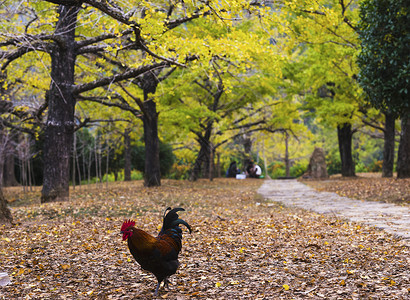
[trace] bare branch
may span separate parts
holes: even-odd
[[[116,74],[112,76],[99,79],[93,81],[85,84],[77,85],[73,87],[73,93],[78,94],[95,89],[96,88],[109,85],[123,80],[133,78],[145,73],[146,72],[153,70],[157,68],[161,68],[169,64],[166,62],[157,63],[150,65],[142,66],[135,69],[131,69],[119,74]]]
[[[97,103],[110,107],[116,107],[122,110],[130,112],[135,116],[139,118],[143,116],[142,115],[140,111],[132,107],[131,106],[109,101],[110,100],[106,97],[99,97],[83,96],[79,96],[77,101],[88,101]]]

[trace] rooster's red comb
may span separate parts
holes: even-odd
[[[123,225],[122,223],[121,231],[123,231],[129,227],[133,226],[135,225],[135,221],[131,220],[127,220],[125,221],[124,221]]]

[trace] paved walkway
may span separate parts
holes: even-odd
[[[356,200],[340,196],[335,193],[325,192],[319,192],[296,180],[265,180],[263,184],[258,191],[264,198],[273,201],[282,203],[287,206],[294,206],[324,214],[330,214],[357,222],[363,222],[384,230],[394,235],[402,237],[406,240],[406,244],[410,246],[410,207],[378,202]]]

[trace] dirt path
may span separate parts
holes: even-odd
[[[384,230],[389,233],[402,238],[406,240],[406,244],[410,246],[410,206],[401,206],[385,203],[356,200],[340,196],[335,193],[323,192],[319,192],[295,180],[266,180],[257,192],[270,201],[280,202],[287,206],[294,206],[324,214],[330,214],[357,222],[362,222]]]

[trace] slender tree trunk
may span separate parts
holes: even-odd
[[[75,184],[76,177],[75,173],[76,169],[76,150],[77,152],[76,145],[76,134],[74,131],[73,138],[73,143],[72,160],[72,182],[73,190],[75,190],[76,182]]]
[[[3,178],[4,186],[18,186],[19,184],[16,178],[15,171],[15,154],[14,143],[13,139],[9,139],[6,144],[5,148],[4,159],[4,169]]]
[[[99,171],[98,154],[98,149],[97,142],[98,144],[98,139],[95,140],[94,149],[94,157],[95,165],[95,169],[96,175],[95,173],[96,180],[96,184],[98,184],[99,175]]]
[[[394,160],[395,148],[395,119],[396,119],[394,115],[390,113],[385,113],[385,117],[384,140],[384,147],[383,158],[382,173],[382,177],[392,177],[393,175]]]
[[[88,164],[88,178],[87,182],[89,186],[91,182],[91,173],[92,157],[92,149],[93,151],[92,147],[89,147]]]
[[[156,108],[156,103],[152,100],[148,100],[148,93],[144,89],[144,107],[145,113],[143,117],[144,132],[145,150],[145,160],[144,181],[144,185],[148,187],[157,186],[161,185],[160,163],[159,156],[159,148],[158,125],[158,114]]]
[[[4,186],[8,187],[9,186],[17,186],[18,184],[15,173],[15,161],[14,154],[9,152],[7,149],[5,155],[6,157],[4,163],[4,169],[3,178]]]
[[[58,8],[58,19],[54,36],[59,39],[54,45],[51,51],[51,82],[50,89],[47,93],[48,101],[48,117],[45,126],[44,159],[44,179],[41,200],[42,203],[54,201],[63,201],[69,199],[69,171],[70,155],[72,146],[74,129],[74,113],[76,100],[72,92],[72,87],[74,84],[74,70],[76,54],[75,51],[75,29],[79,8],[61,5]]]
[[[350,177],[355,176],[355,167],[353,162],[352,153],[352,138],[353,134],[351,124],[345,123],[337,127],[338,135],[339,150],[341,159],[342,166],[341,170],[342,176],[346,177]]]
[[[286,131],[285,134],[285,163],[286,173],[286,177],[290,177],[290,167],[289,152],[288,143],[289,139],[289,135]]]
[[[106,165],[106,186],[108,189],[108,184],[109,180],[108,175],[109,177],[109,154],[110,152],[109,141],[107,138],[107,148]]]
[[[77,168],[78,173],[79,187],[81,190],[81,183],[82,179],[81,172],[80,164],[78,154],[77,156],[77,152],[75,152],[75,157]]]
[[[97,157],[99,166],[98,170],[99,170],[98,178],[99,176],[99,182],[101,183],[103,182],[102,167],[102,145],[100,142],[98,145],[98,155]]]
[[[131,144],[130,133],[130,129],[126,129],[124,133],[124,177],[124,181],[131,181]]]
[[[220,155],[222,154],[218,153],[217,154],[217,167],[216,165],[217,170],[217,174],[218,178],[221,178],[221,172],[220,159]]]
[[[85,153],[84,148],[85,150],[85,145],[83,145],[81,149],[81,155],[83,158],[83,171],[84,181],[86,176],[87,176],[86,173],[87,175],[85,164]]]
[[[410,178],[410,115],[403,115],[401,122],[401,129],[400,142],[398,151],[397,168],[397,178]]]
[[[28,181],[28,185],[30,189],[31,192],[32,190],[32,186],[31,171],[31,159],[32,158],[28,157],[27,162],[27,171]]]
[[[265,145],[265,141],[263,141],[263,158],[264,162],[265,176],[266,179],[271,179],[271,178],[268,173],[268,166],[267,168],[268,163],[267,162],[265,149],[266,149]]]

